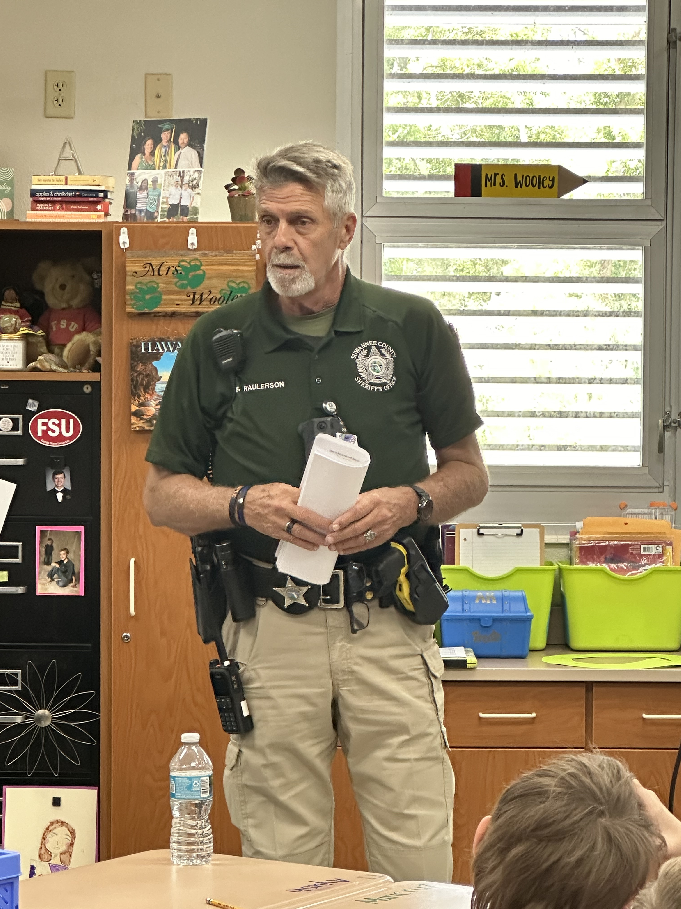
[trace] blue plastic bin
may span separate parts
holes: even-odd
[[[19,878],[21,873],[20,866],[20,854],[17,852],[0,849],[0,906],[3,909],[18,909],[19,903]]]
[[[528,608],[525,591],[499,590],[460,590],[447,592],[449,605],[441,620],[442,646],[462,646],[471,648],[477,657],[525,658],[528,654],[533,613]]]

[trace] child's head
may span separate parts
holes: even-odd
[[[474,889],[472,909],[622,909],[657,871],[665,852],[665,842],[635,792],[632,775],[621,762],[601,754],[572,754],[523,775],[505,790],[490,817],[482,821],[475,838],[473,867]]]

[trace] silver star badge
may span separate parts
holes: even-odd
[[[282,588],[273,587],[273,590],[279,593],[284,598],[284,609],[288,608],[290,605],[300,603],[304,598],[304,594],[311,588],[308,586],[301,586],[294,584],[290,576],[287,576],[286,583],[286,587]]]

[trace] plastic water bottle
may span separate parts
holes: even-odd
[[[198,733],[184,733],[181,737],[181,746],[170,762],[170,798],[172,817],[170,842],[171,862],[180,865],[199,865],[209,863],[213,853],[213,838],[209,815],[213,799],[213,767],[209,757],[199,744],[200,737]]]

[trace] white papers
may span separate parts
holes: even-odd
[[[301,482],[298,504],[330,519],[336,518],[354,504],[358,496],[370,462],[370,454],[355,444],[326,434],[319,434],[315,438]],[[276,562],[278,570],[283,573],[316,584],[326,584],[330,579],[338,554],[324,546],[313,552],[281,540],[277,549]]]
[[[0,479],[0,532],[2,531],[11,502],[16,488],[16,484]]]

